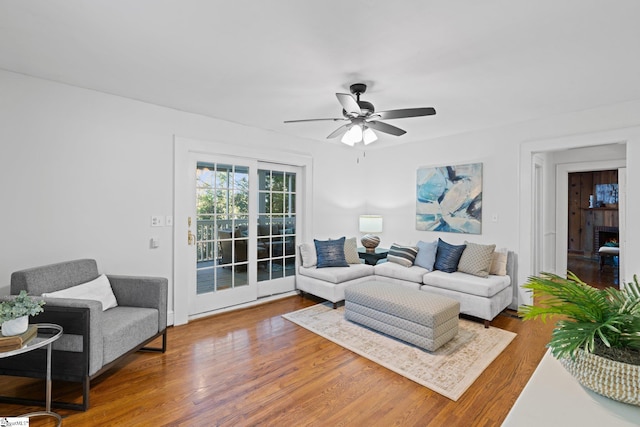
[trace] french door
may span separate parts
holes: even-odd
[[[255,245],[256,234],[250,224],[255,222],[257,210],[255,197],[251,198],[252,188],[257,177],[257,162],[249,159],[242,159],[193,153],[190,160],[193,175],[191,184],[192,198],[191,215],[187,219],[188,226],[187,243],[193,247],[192,270],[189,283],[189,314],[194,315],[255,300],[258,296],[255,276],[256,252],[250,249]]]
[[[293,290],[295,286],[296,247],[299,233],[298,220],[298,212],[300,212],[300,203],[298,178],[301,168],[292,166],[259,162],[258,166],[257,207],[258,211],[257,240],[256,248],[257,254],[257,276],[259,297]]]
[[[174,253],[173,304],[174,324],[178,325],[212,311],[254,301],[259,298],[295,290],[296,246],[310,235],[311,191],[312,157],[276,150],[263,150],[235,145],[175,137],[174,156]]]
[[[187,261],[191,265],[187,268],[188,316],[195,316],[211,311],[253,301],[260,297],[291,291],[295,288],[295,270],[298,229],[298,213],[300,209],[299,184],[300,167],[261,162],[253,159],[207,154],[194,152],[188,155],[189,178],[185,181],[188,188],[186,201],[186,242]]]

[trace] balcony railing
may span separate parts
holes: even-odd
[[[246,221],[230,220],[218,220],[217,222],[212,219],[198,219],[196,228],[197,242],[197,262],[205,262],[218,260],[221,256],[221,250],[216,231],[216,223],[219,231],[230,231],[235,227],[248,225]],[[295,217],[290,219],[288,218],[284,221],[275,221],[271,224],[282,224],[282,232],[287,235],[295,234]]]

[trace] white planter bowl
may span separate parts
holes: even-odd
[[[28,327],[28,316],[23,316],[18,318],[6,321],[2,324],[2,335],[7,336],[13,336],[25,333]]]

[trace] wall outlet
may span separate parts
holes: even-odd
[[[153,215],[155,216],[151,216],[151,226],[154,227],[159,227],[164,226],[164,218],[163,216],[159,216]]]

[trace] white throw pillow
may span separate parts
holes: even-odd
[[[109,281],[107,277],[104,274],[89,282],[58,291],[47,293],[43,293],[41,297],[52,298],[60,298],[79,299],[96,300],[102,303],[103,311],[118,305]]]
[[[302,260],[302,266],[306,268],[312,267],[317,265],[317,256],[315,246],[307,243],[302,243],[304,244],[299,245],[299,249]]]
[[[501,248],[495,250],[492,256],[492,261],[491,266],[489,272],[492,275],[505,276],[507,273],[506,269],[507,265],[508,252],[507,248]]]

